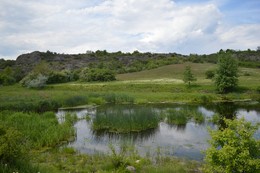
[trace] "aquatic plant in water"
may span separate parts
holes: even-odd
[[[131,132],[137,132],[149,129],[155,128],[157,127],[160,120],[159,116],[156,112],[149,108],[136,109],[134,108],[125,108],[121,109],[115,109],[111,110],[97,111],[97,112],[96,116],[93,121],[93,126],[92,126],[94,130],[106,130],[110,132],[124,133]]]

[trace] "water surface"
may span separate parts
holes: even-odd
[[[260,110],[259,105],[255,105],[245,104],[239,105],[231,103],[227,103],[223,104],[215,104],[203,106],[201,105],[176,105],[171,104],[143,105],[104,105],[99,107],[86,109],[74,110],[60,110],[57,114],[61,122],[66,112],[71,112],[76,113],[78,117],[82,119],[75,123],[76,133],[76,140],[68,145],[83,153],[108,152],[110,143],[116,147],[119,147],[122,143],[126,143],[135,147],[141,155],[154,156],[159,153],[165,155],[175,156],[190,159],[199,160],[203,160],[203,151],[209,146],[207,141],[211,138],[208,133],[208,128],[212,128],[214,129],[222,125],[220,121],[215,124],[210,120],[215,113],[219,114],[220,116],[224,116],[231,119],[244,117],[248,121],[253,123],[260,122]],[[105,112],[112,112],[119,109],[128,112],[134,109],[145,109],[149,108],[156,112],[160,113],[169,109],[191,109],[202,113],[205,118],[205,122],[199,124],[190,119],[186,124],[181,126],[169,124],[162,120],[158,123],[158,127],[140,132],[120,134],[116,133],[112,133],[105,131],[98,131],[92,130],[92,124],[93,120],[97,114],[101,114]],[[255,136],[256,138],[260,139],[260,130],[258,130]],[[87,114],[90,118],[89,122],[84,118]]]

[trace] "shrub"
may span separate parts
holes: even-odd
[[[11,85],[15,83],[16,82],[15,75],[13,71],[10,67],[6,67],[0,74],[0,85]]]
[[[95,68],[91,69],[85,69],[81,72],[80,79],[83,81],[91,82],[92,81],[111,81],[116,80],[115,75],[116,74],[112,71],[108,69],[104,69]]]
[[[215,74],[215,71],[213,70],[208,70],[205,72],[206,78],[207,79],[213,79]]]
[[[69,81],[69,76],[66,76],[68,75],[62,72],[51,72],[48,77],[47,83],[50,84],[60,83],[64,83]]]
[[[22,156],[22,147],[24,143],[23,141],[22,134],[18,131],[12,128],[7,128],[1,125],[0,126],[0,162],[11,162],[16,159]]]
[[[20,82],[22,86],[29,88],[33,88],[40,89],[45,87],[46,85],[46,83],[48,79],[48,77],[41,74],[36,75],[32,73],[28,75]]]
[[[238,120],[231,120],[225,119],[226,127],[225,129],[220,129],[215,131],[213,130],[209,131],[212,138],[210,141],[210,146],[207,150],[205,160],[207,164],[206,167],[206,171],[209,172],[221,173],[223,172],[230,173],[237,172],[241,172],[253,173],[260,169],[260,149],[259,151],[260,145],[260,141],[255,139],[253,136],[258,128],[260,124],[253,126],[250,122],[246,122],[244,119]]]
[[[36,112],[43,112],[52,110],[56,110],[61,106],[57,101],[51,100],[42,100],[38,102],[36,110],[38,111]]]

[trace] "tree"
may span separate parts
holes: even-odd
[[[259,124],[253,126],[250,122],[246,122],[244,119],[236,120],[238,119],[233,120],[223,119],[226,124],[226,128],[217,130],[210,130],[210,134],[212,138],[209,142],[210,142],[210,146],[207,150],[205,159],[206,163],[206,172],[223,173],[221,172],[230,173],[253,173],[257,172],[260,168],[260,141],[255,139],[253,136],[258,129]]]
[[[223,93],[225,93],[231,91],[237,86],[238,82],[238,64],[236,60],[231,57],[231,54],[227,53],[223,54],[221,54],[218,61],[218,67],[215,74],[215,84],[218,91],[218,92]]]
[[[193,81],[196,81],[196,79],[193,75],[191,71],[191,67],[190,66],[186,66],[184,73],[184,76],[183,80],[186,84],[187,82],[190,87],[190,83]]]
[[[7,67],[1,72],[0,73],[0,85],[11,85],[15,83],[16,81],[15,77],[13,76],[15,75],[13,69],[11,67]]]

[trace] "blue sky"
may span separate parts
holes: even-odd
[[[38,50],[43,52],[48,50],[60,53],[83,53],[89,50],[99,50],[131,52],[137,50],[144,52],[175,52],[185,54],[195,53],[202,54],[206,54],[215,52],[221,49],[256,49],[260,44],[260,0],[152,0],[37,0],[28,0],[24,1],[20,0],[0,0],[0,58],[11,59],[16,59],[18,55]]]

